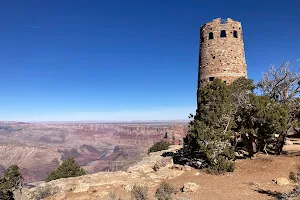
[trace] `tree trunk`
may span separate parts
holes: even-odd
[[[280,134],[278,143],[277,143],[275,151],[276,155],[280,155],[281,153],[285,142],[286,134]]]

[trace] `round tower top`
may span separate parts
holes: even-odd
[[[208,28],[217,27],[215,26],[219,27],[217,26],[223,26],[224,28],[228,26],[232,26],[236,28],[241,28],[241,23],[238,21],[234,20],[230,18],[225,19],[219,18],[214,19],[213,21],[206,23],[205,24],[201,26],[201,30]]]

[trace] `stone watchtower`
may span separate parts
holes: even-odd
[[[226,84],[230,84],[236,79],[240,77],[247,77],[246,61],[245,60],[244,47],[242,29],[241,23],[228,18],[225,20],[218,18],[212,21],[201,26],[200,33],[200,46],[198,76],[198,92],[204,86],[208,83],[216,78],[222,79]]]

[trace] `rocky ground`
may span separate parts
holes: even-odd
[[[30,189],[24,188],[22,192],[22,199],[19,194],[18,199],[26,200],[30,199],[30,195],[41,193],[43,189],[47,188],[55,193],[47,199],[66,200],[109,200],[109,196],[114,193],[118,197],[124,200],[130,199],[130,192],[134,184],[148,186],[149,190],[150,199],[154,199],[155,190],[162,181],[166,181],[176,187],[178,191],[173,197],[174,200],[224,199],[242,200],[247,199],[273,199],[282,192],[290,191],[294,186],[288,179],[289,171],[296,171],[296,166],[300,164],[300,158],[295,153],[299,147],[296,143],[299,139],[295,139],[293,145],[290,143],[284,147],[286,155],[276,156],[260,154],[256,155],[252,160],[248,159],[236,160],[236,170],[232,173],[227,173],[220,175],[216,175],[210,174],[202,170],[198,170],[185,166],[175,165],[170,157],[164,157],[160,156],[167,151],[152,153],[137,164],[131,167],[125,172],[102,172],[75,178],[61,179],[46,183],[42,183],[38,186]],[[180,146],[171,146],[170,152],[182,147]],[[153,170],[154,165],[159,165],[158,171]]]

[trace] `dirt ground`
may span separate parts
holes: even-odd
[[[194,182],[200,186],[199,190],[193,194],[182,194],[177,196],[187,197],[194,200],[199,199],[211,199],[226,200],[230,199],[235,200],[249,199],[253,200],[262,199],[272,199],[279,193],[288,191],[292,189],[294,185],[284,186],[278,186],[273,180],[276,178],[288,178],[289,172],[295,170],[296,165],[300,164],[300,157],[273,156],[260,155],[252,160],[240,160],[236,161],[236,170],[232,173],[227,173],[223,175],[213,175],[202,172],[200,172],[199,176],[195,176],[195,170],[186,173],[170,182],[178,187],[182,186],[185,181]]]
[[[159,183],[165,181],[171,184],[177,188],[178,192],[173,196],[173,200],[240,200],[258,200],[276,199],[276,196],[281,193],[291,191],[295,186],[292,184],[282,186],[275,183],[274,179],[279,178],[284,178],[288,179],[289,173],[296,170],[297,165],[300,165],[300,145],[292,145],[290,146],[286,146],[287,155],[280,155],[280,156],[260,154],[256,155],[253,159],[241,159],[236,161],[236,168],[234,172],[217,175],[210,174],[202,170],[191,169],[190,171],[186,171],[181,175],[171,179],[161,180],[154,180],[155,182],[149,183],[149,192],[150,200],[155,199],[155,192]],[[129,191],[124,190],[124,188],[111,186],[104,187],[90,187],[87,192],[81,193],[68,193],[64,199],[71,199],[86,200],[90,199],[95,200],[107,200],[110,193],[115,193],[117,197],[123,200],[131,199]],[[180,190],[186,182],[193,182],[200,186],[195,192],[191,193],[181,192]],[[103,198],[104,193],[107,198]],[[96,194],[102,194],[100,196]]]
[[[182,188],[184,183],[191,182],[198,184],[199,188],[196,192],[188,193],[179,192],[174,195],[174,200],[215,200],[213,199],[222,200],[255,200],[262,199],[260,200],[274,199],[278,193],[290,191],[294,187],[293,184],[282,186],[276,184],[273,180],[276,178],[288,178],[289,172],[291,171],[295,171],[296,166],[300,164],[300,156],[285,156],[259,155],[251,160],[250,159],[240,160],[236,161],[236,170],[232,173],[226,173],[222,175],[213,175],[201,170],[192,169],[173,179],[164,180],[176,187],[178,191]],[[94,197],[93,193],[115,193],[118,198],[125,199],[130,199],[130,192],[126,192],[123,188],[113,188],[115,187],[99,188],[95,187],[90,189],[87,193],[79,195],[80,194],[69,194],[66,199],[84,199],[105,200],[106,199]],[[155,193],[156,187],[149,188],[150,199],[155,199],[154,195]]]

